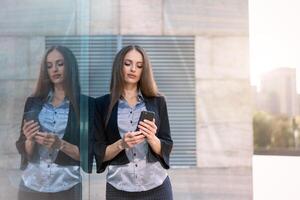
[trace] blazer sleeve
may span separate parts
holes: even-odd
[[[107,143],[107,138],[104,129],[105,123],[103,113],[104,106],[103,105],[103,99],[100,98],[96,100],[95,104],[94,133],[94,137],[93,135],[94,143],[93,141],[94,147],[94,152],[96,163],[97,173],[101,173],[104,172],[104,171],[107,166],[109,162],[103,162],[104,157],[108,142]]]
[[[152,155],[150,155],[150,159],[151,160],[153,160],[153,158],[151,159],[151,156],[154,156],[161,164],[165,169],[169,169],[170,167],[169,160],[173,145],[173,141],[171,137],[169,121],[168,116],[168,114],[166,102],[164,97],[159,97],[159,103],[158,101],[159,107],[159,115],[160,123],[159,128],[157,131],[157,136],[161,143],[161,149],[162,157],[154,153],[154,152],[149,146]]]

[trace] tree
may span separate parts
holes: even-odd
[[[259,111],[255,113],[253,117],[253,122],[254,140],[254,147],[257,148],[269,148],[271,144],[271,137],[272,129],[271,122],[272,118],[268,113],[261,111]]]
[[[289,117],[285,116],[281,115],[283,116],[277,116],[273,118],[271,123],[272,125],[272,133],[271,131],[272,138],[271,143],[271,147],[282,148],[286,148],[293,147],[295,146],[294,137],[293,133],[291,120]]]

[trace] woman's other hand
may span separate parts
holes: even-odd
[[[122,144],[124,148],[131,148],[138,144],[142,143],[145,139],[145,136],[140,132],[142,131],[136,131],[134,132],[127,132],[124,136],[122,140]]]
[[[35,138],[36,142],[48,148],[49,149],[60,149],[62,142],[60,138],[56,135],[52,133],[42,132],[37,132],[39,133],[35,135]]]

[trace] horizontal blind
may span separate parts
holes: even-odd
[[[166,96],[170,123],[172,137],[174,141],[174,145],[170,161],[172,166],[196,166],[196,140],[195,117],[195,78],[194,37],[189,37],[183,36],[179,37],[167,36],[123,36],[122,44],[124,46],[132,44],[137,44],[144,48],[148,54],[153,68],[154,76],[160,91]]]
[[[73,52],[77,59],[79,67],[81,89],[83,94],[89,95],[95,97],[101,96],[109,92],[109,87],[111,72],[112,61],[117,50],[117,36],[52,36],[50,37],[46,37],[46,47],[48,48],[53,45],[62,45],[67,47]]]
[[[170,161],[172,166],[196,166],[196,151],[195,86],[195,74],[194,37],[184,36],[89,36],[52,36],[46,38],[46,48],[55,45],[64,45],[71,49],[74,53],[79,63],[80,79],[82,92],[88,95],[96,97],[108,93],[111,74],[111,68],[114,57],[118,50],[123,46],[133,44],[137,44],[144,48],[148,54],[153,68],[154,76],[160,91],[166,96],[172,137],[174,141],[174,145]]]

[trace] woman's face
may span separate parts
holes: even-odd
[[[55,50],[53,50],[48,54],[46,62],[48,75],[51,81],[54,85],[61,84],[63,83],[64,77],[64,59],[62,55],[59,51]]]
[[[123,65],[123,75],[125,83],[126,84],[137,84],[141,77],[142,72],[143,68],[143,59],[142,54],[135,50],[131,50],[125,55]]]

